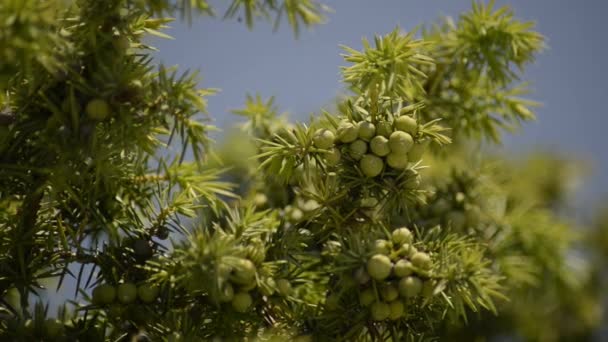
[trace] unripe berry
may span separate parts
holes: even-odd
[[[116,296],[116,289],[112,286],[108,284],[101,284],[94,289],[92,293],[92,300],[94,304],[100,305],[104,305],[111,304],[114,300]]]
[[[340,162],[341,158],[341,153],[339,149],[335,147],[332,147],[329,152],[324,154],[324,157],[326,162],[328,166],[335,166]]]
[[[370,305],[374,302],[376,298],[375,297],[374,291],[370,288],[360,292],[359,297],[359,301],[362,306],[366,307]]]
[[[383,280],[387,278],[390,274],[393,266],[391,261],[389,257],[385,255],[380,254],[376,254],[369,259],[367,263],[367,272],[373,279],[378,280]]]
[[[285,296],[285,297],[291,294],[292,292],[292,287],[290,283],[287,279],[279,279],[276,281],[277,285],[277,289],[280,295]]]
[[[246,259],[240,259],[238,263],[234,267],[230,280],[235,283],[241,285],[247,285],[254,281],[255,281],[256,269],[255,265],[250,260]]]
[[[347,122],[342,122],[338,128],[337,132],[338,138],[341,142],[345,143],[349,143],[354,141],[357,139],[358,135],[358,130],[357,126],[356,126],[351,123]]]
[[[64,329],[65,329],[63,323],[55,319],[48,318],[44,323],[44,327],[45,335],[46,337],[52,339],[50,340],[55,340],[63,335]]]
[[[253,302],[252,298],[250,294],[246,292],[240,292],[236,294],[235,294],[233,298],[231,303],[233,308],[235,311],[243,313],[248,311]]]
[[[118,51],[123,52],[131,47],[131,43],[129,39],[124,35],[120,35],[120,36],[114,38],[113,42],[112,42],[114,46]]]
[[[370,309],[371,313],[371,318],[376,321],[380,321],[384,320],[388,318],[390,314],[390,308],[389,304],[382,302],[376,302],[374,303],[373,303]]]
[[[317,130],[314,134],[313,139],[313,143],[315,147],[322,149],[328,149],[332,147],[334,145],[335,137],[334,133],[328,129],[327,129],[322,128]]]
[[[370,142],[370,148],[373,153],[378,156],[382,157],[388,155],[390,152],[389,142],[388,139],[383,136],[379,135],[373,138]]]
[[[386,121],[381,121],[376,124],[376,134],[382,136],[386,137],[384,138],[389,138],[389,137],[393,131],[391,123]]]
[[[124,304],[128,304],[132,303],[136,300],[137,296],[137,287],[132,283],[124,283],[117,286],[117,298],[120,303]]]
[[[412,263],[404,259],[400,259],[395,263],[394,270],[394,274],[398,277],[402,278],[410,275],[413,274],[413,267]]]
[[[158,296],[160,291],[158,287],[154,285],[150,284],[143,284],[138,287],[137,292],[139,299],[144,303],[151,303],[155,301]]]
[[[424,270],[429,270],[432,265],[432,261],[430,257],[427,253],[421,252],[417,252],[411,257],[411,261],[414,266]]]
[[[392,152],[394,153],[390,153],[386,158],[386,161],[389,166],[394,169],[398,170],[402,170],[407,168],[408,162],[407,154],[399,154]]]
[[[303,212],[298,208],[293,208],[289,214],[289,218],[288,216],[289,221],[293,222],[297,222],[301,220],[303,217]]]
[[[371,154],[366,154],[361,158],[360,162],[360,166],[361,170],[365,176],[370,177],[374,177],[380,174],[382,171],[384,164],[381,158]]]
[[[391,285],[387,285],[383,287],[382,288],[380,292],[381,296],[386,302],[390,302],[398,298],[399,294],[397,289],[395,286]]]
[[[374,137],[376,133],[376,128],[374,124],[370,122],[366,121],[362,121],[358,123],[358,134],[359,138],[368,141]]]
[[[350,154],[353,159],[358,160],[362,158],[365,154],[367,151],[367,144],[364,140],[357,139],[349,145],[349,150]]]
[[[414,144],[414,145],[410,150],[408,153],[408,157],[411,162],[415,162],[419,161],[422,157],[428,146],[430,142],[431,141],[427,139],[420,143]]]
[[[110,114],[111,110],[109,104],[105,100],[101,99],[94,99],[89,101],[86,106],[85,111],[87,115],[91,120],[102,121],[106,119]]]
[[[389,140],[389,146],[392,153],[400,154],[404,155],[413,147],[414,143],[412,136],[410,134],[400,131],[395,131],[390,135]]]
[[[394,301],[389,303],[390,311],[389,317],[388,318],[392,320],[396,320],[402,318],[404,314],[405,310],[405,308],[404,304],[400,301]]]
[[[402,228],[395,229],[392,233],[392,239],[394,243],[399,245],[405,243],[411,243],[413,239],[413,235],[411,231],[407,228],[406,227],[402,227]]]
[[[417,296],[421,292],[423,284],[419,278],[412,276],[407,277],[403,278],[399,281],[399,292],[402,297],[409,298]]]
[[[412,135],[415,135],[417,131],[418,127],[418,125],[417,121],[413,118],[409,116],[404,115],[395,119],[394,124],[396,129],[400,131],[406,132]]]
[[[379,239],[374,242],[373,251],[374,253],[378,254],[389,255],[391,251],[392,247],[391,243],[388,241],[383,239]]]
[[[268,197],[263,193],[256,193],[253,200],[254,204],[259,208],[264,207],[268,202]]]
[[[416,247],[412,246],[410,246],[409,249],[408,257],[411,258],[417,253],[418,253],[418,251]]]

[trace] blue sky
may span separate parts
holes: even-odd
[[[184,23],[174,22],[169,32],[176,40],[153,41],[160,50],[156,58],[168,65],[178,64],[181,69],[199,69],[203,80],[200,86],[220,88],[221,92],[210,99],[209,108],[216,125],[226,129],[238,119],[228,111],[242,106],[246,93],[258,93],[265,97],[274,96],[281,110],[288,111],[293,119],[304,119],[311,113],[328,104],[342,89],[338,67],[345,64],[340,56],[340,44],[360,48],[361,38],[386,33],[398,26],[408,31],[420,24],[429,23],[444,15],[455,16],[470,8],[471,2],[467,0],[335,0],[324,2],[336,11],[328,15],[328,22],[309,31],[303,31],[299,39],[295,39],[286,24],[275,34],[269,24],[259,23],[252,32],[236,21],[204,17],[195,19],[190,27]],[[608,153],[605,147],[604,131],[607,123],[603,101],[608,98],[608,69],[607,24],[604,18],[608,4],[599,0],[573,1],[551,0],[513,1],[497,1],[497,5],[511,5],[519,19],[535,21],[540,32],[547,36],[549,48],[529,68],[525,78],[530,81],[534,92],[530,97],[545,104],[538,112],[539,121],[525,126],[520,133],[506,138],[505,145],[509,149],[521,151],[539,147],[561,150],[565,155],[592,160],[594,172],[581,196],[583,203],[600,198],[608,188]]]

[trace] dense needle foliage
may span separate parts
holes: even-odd
[[[544,39],[531,22],[518,20],[509,8],[473,2],[471,11],[413,32],[394,31],[363,41],[361,50],[344,46],[342,77],[348,94],[306,122],[290,123],[271,99],[248,95],[244,107],[234,112],[246,120],[219,144],[212,144],[207,134],[214,129],[206,112],[207,97],[216,90],[198,88],[198,75],[153,63],[153,48],[142,42],[149,35],[168,38],[162,31],[175,15],[182,20],[206,20],[219,14],[212,0],[5,0],[0,3],[0,341],[483,341],[506,335],[533,341],[591,340],[602,321],[602,288],[607,284],[601,261],[608,253],[608,220],[601,216],[585,230],[565,217],[571,193],[583,171],[579,164],[544,152],[518,159],[482,148],[499,144],[502,135],[535,118],[524,79],[526,67],[544,47]],[[243,18],[250,29],[258,19],[287,22],[297,35],[301,28],[322,23],[329,9],[313,0],[234,0],[225,6],[224,19]],[[56,289],[76,288],[59,308],[49,306],[42,295]]]

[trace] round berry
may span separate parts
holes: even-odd
[[[257,287],[257,282],[255,281],[253,281],[248,284],[240,285],[239,290],[242,291],[248,292],[252,290]]]
[[[385,285],[387,286],[383,286],[380,292],[381,296],[385,301],[390,302],[398,298],[399,294],[397,289],[395,286],[391,285]]]
[[[413,266],[411,262],[404,259],[399,259],[395,264],[394,269],[394,273],[397,277],[402,278],[410,275],[413,274]]]
[[[404,257],[405,256],[409,256],[409,251],[411,247],[410,244],[406,243],[403,243],[397,250],[397,254],[400,256]]]
[[[417,248],[413,246],[409,246],[408,255],[408,257],[411,259],[417,252],[418,254],[418,252]]]
[[[48,338],[55,340],[56,339],[63,335],[64,327],[63,323],[55,319],[54,319],[48,318],[50,319],[45,320],[44,325],[45,336]]]
[[[366,121],[362,121],[358,123],[358,134],[359,138],[368,141],[374,137],[376,133],[376,128],[374,124],[370,122]]]
[[[371,154],[366,154],[361,158],[360,162],[360,166],[361,170],[366,177],[374,177],[379,175],[382,171],[384,164],[381,158]]]
[[[371,288],[369,288],[359,293],[359,301],[361,305],[365,307],[369,306],[376,300],[374,292]]]
[[[367,143],[362,140],[358,139],[349,144],[349,150],[350,154],[353,159],[358,160],[362,158],[365,154],[367,151]]]
[[[338,138],[341,142],[345,143],[349,143],[354,141],[357,139],[358,135],[358,130],[357,126],[356,126],[351,123],[347,122],[342,122],[338,128],[337,132]]]
[[[109,104],[105,100],[101,99],[93,99],[87,103],[85,111],[87,115],[90,119],[98,121],[102,121],[109,117],[111,110]]]
[[[371,277],[376,280],[383,280],[387,278],[390,274],[393,266],[391,261],[389,257],[385,255],[380,254],[376,254],[369,259],[367,263],[367,271],[370,276]]]
[[[332,147],[329,152],[324,154],[325,162],[326,160],[327,165],[331,166],[335,166],[340,162],[341,158],[341,154],[339,149],[335,147]]]
[[[139,286],[137,290],[137,294],[140,300],[144,303],[151,303],[155,301],[159,294],[160,290],[158,286],[151,284],[143,284]]]
[[[322,149],[328,149],[332,147],[334,145],[335,137],[334,133],[328,129],[327,129],[321,128],[323,129],[318,129],[314,134],[313,139],[313,143],[315,147]]]
[[[121,35],[117,37],[112,42],[115,48],[120,51],[124,51],[130,48],[131,47],[131,43],[128,38],[124,35]]]
[[[292,222],[296,222],[300,221],[303,217],[303,212],[298,208],[293,208],[290,213],[289,216],[289,220]]]
[[[372,319],[376,321],[380,321],[384,320],[388,318],[390,314],[390,308],[389,304],[382,302],[376,302],[371,305],[371,306],[370,310]]]
[[[383,136],[379,135],[373,138],[370,142],[370,148],[373,153],[378,156],[382,157],[388,155],[390,152],[389,142],[387,138]]]
[[[259,208],[264,207],[268,202],[268,197],[263,193],[256,193],[253,200],[254,204]]]
[[[278,289],[279,294],[285,297],[291,294],[293,289],[292,288],[291,283],[286,279],[279,279],[276,281],[277,287],[277,291]]]
[[[422,157],[428,146],[430,142],[429,140],[424,140],[423,142],[415,144],[414,145],[410,150],[408,153],[408,158],[409,158],[411,162],[415,162],[420,161]]]
[[[413,235],[411,231],[407,228],[406,227],[402,227],[402,228],[395,229],[392,233],[392,241],[396,244],[398,244],[411,243],[413,239]]]
[[[255,281],[256,270],[256,266],[250,260],[246,259],[240,259],[238,263],[234,266],[230,280],[235,283],[241,285],[246,285],[250,284]]]
[[[423,284],[420,278],[412,276],[407,277],[403,278],[399,281],[399,292],[402,297],[409,298],[417,296],[421,292]]]
[[[414,266],[424,270],[428,270],[432,266],[432,262],[430,257],[427,253],[421,252],[417,252],[416,254],[415,252],[411,258],[411,261]]]
[[[231,302],[232,307],[235,311],[243,313],[248,311],[251,306],[253,301],[251,296],[249,293],[245,292],[240,292],[236,294],[235,294]]]
[[[386,161],[389,166],[394,169],[401,170],[406,169],[408,164],[408,159],[406,154],[399,154],[392,152],[394,153],[390,153],[386,158]]]
[[[92,293],[92,300],[94,304],[100,305],[104,305],[111,304],[115,300],[116,294],[116,289],[112,286],[108,284],[101,284],[94,289]]]
[[[393,131],[391,123],[386,121],[381,121],[376,124],[376,134],[382,136],[386,137],[384,138],[389,138],[389,137]]]
[[[414,143],[412,136],[410,134],[400,131],[395,131],[390,135],[389,140],[389,146],[392,153],[401,154],[405,155],[409,150],[413,147]]]
[[[408,133],[412,135],[415,135],[417,131],[418,125],[417,121],[413,118],[409,116],[404,115],[395,119],[394,123],[395,127],[395,129]]]
[[[117,298],[120,303],[124,304],[128,304],[132,303],[136,300],[137,296],[137,287],[132,283],[123,283],[118,285],[117,290]]]
[[[388,241],[383,239],[379,239],[374,242],[374,244],[373,249],[374,253],[378,254],[389,255],[391,251],[392,247],[391,243]]]
[[[395,320],[399,319],[403,317],[405,311],[405,307],[403,303],[400,301],[394,301],[390,303],[389,302],[390,312],[389,317],[387,317],[391,320]]]

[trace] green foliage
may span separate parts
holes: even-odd
[[[214,6],[209,1],[126,0],[8,1],[0,4],[0,206],[0,340],[181,341],[379,341],[488,340],[498,336],[517,336],[536,341],[589,340],[601,319],[601,299],[606,280],[597,260],[606,257],[606,219],[601,217],[589,235],[563,217],[570,195],[581,173],[580,163],[544,153],[520,160],[479,152],[479,145],[500,142],[502,132],[534,118],[531,101],[519,97],[528,91],[520,80],[527,65],[543,47],[543,37],[528,23],[517,20],[509,9],[474,3],[471,11],[416,34],[397,29],[357,49],[347,47],[342,77],[349,94],[305,123],[289,123],[271,99],[248,95],[243,108],[233,111],[245,120],[219,145],[212,144],[206,106],[213,89],[198,89],[197,73],[181,73],[170,67],[154,67],[150,47],[141,42],[148,34],[168,38],[162,31],[174,13],[191,20],[193,12],[214,16]],[[250,28],[256,20],[286,17],[294,31],[322,22],[325,6],[310,0],[234,1],[226,5],[225,18],[243,17]],[[41,295],[52,280],[60,290],[73,283],[76,294],[53,314]],[[588,252],[577,259],[577,247]]]

